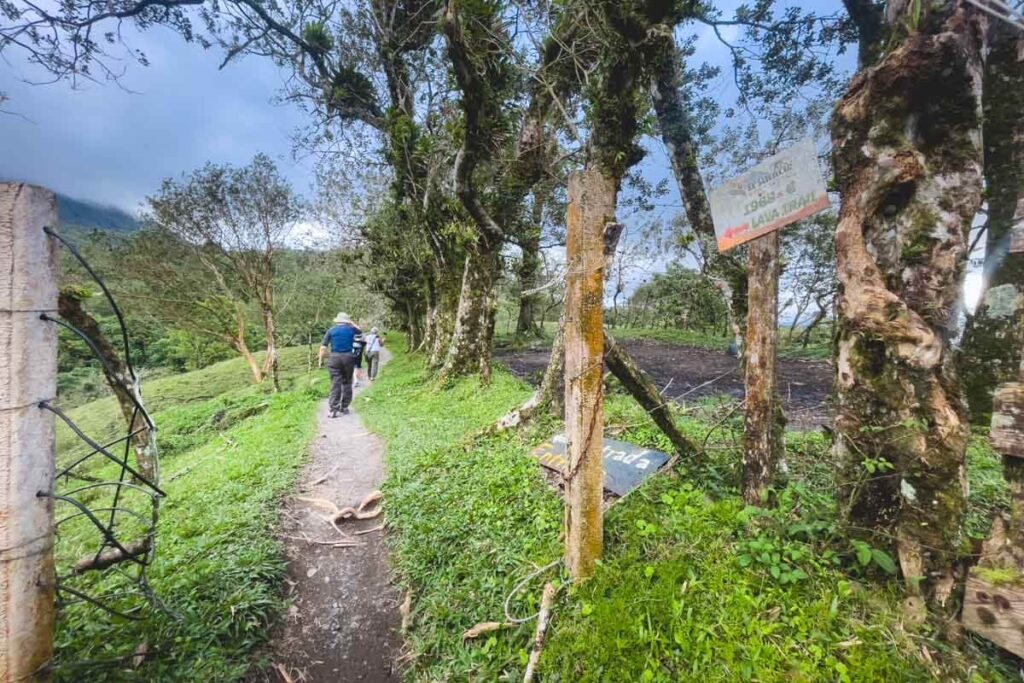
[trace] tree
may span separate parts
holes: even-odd
[[[843,199],[836,233],[839,282],[836,453],[843,467],[841,495],[847,524],[854,532],[877,533],[873,541],[881,546],[895,545],[910,595],[924,597],[935,609],[949,611],[966,498],[964,471],[968,430],[947,332],[967,258],[967,235],[981,203],[981,52],[974,12],[966,1],[940,4],[890,3],[885,29],[891,49],[853,79],[833,118],[835,176]]]
[[[988,207],[982,293],[977,309],[968,319],[960,355],[960,364],[972,421],[978,424],[988,424],[992,410],[992,392],[997,385],[1015,379],[1024,343],[1024,189],[1024,62],[1024,32],[1001,21],[992,21],[989,28],[984,77],[984,140],[986,200]]]
[[[262,154],[256,156],[249,166],[241,168],[209,164],[178,181],[170,179],[164,181],[158,194],[148,199],[156,225],[179,239],[192,256],[203,266],[207,279],[205,291],[217,291],[226,304],[234,307],[239,331],[244,328],[244,310],[249,303],[257,307],[265,337],[267,355],[261,368],[257,365],[241,334],[235,336],[234,345],[247,359],[257,382],[261,382],[268,371],[272,374],[274,386],[278,390],[275,270],[283,243],[303,215],[304,205],[270,159]]]
[[[781,287],[788,292],[788,298],[781,310],[792,309],[793,317],[787,335],[787,342],[793,343],[796,332],[800,331],[801,344],[805,347],[809,344],[813,331],[832,314],[837,288],[835,260],[835,214],[828,211],[784,230],[782,243],[784,260]],[[807,314],[812,317],[804,322]]]

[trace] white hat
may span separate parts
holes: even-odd
[[[351,323],[351,317],[346,313],[340,311],[335,318],[334,323]]]
[[[377,334],[378,332],[378,328],[376,327],[372,327],[371,332],[373,334]]]

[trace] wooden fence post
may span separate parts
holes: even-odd
[[[52,493],[55,463],[55,435],[53,414],[38,407],[42,400],[53,400],[56,394],[57,334],[55,325],[39,319],[42,312],[56,315],[58,292],[58,250],[54,240],[45,235],[42,228],[56,225],[57,213],[54,195],[48,190],[20,183],[0,183],[0,683],[28,680],[52,660],[55,613],[55,575],[53,553],[53,498],[37,495]]]
[[[614,220],[616,189],[614,181],[594,169],[571,174],[568,185],[567,286],[565,298],[565,419],[567,439],[567,470],[565,474],[565,562],[574,582],[592,575],[603,548],[603,438],[604,424],[603,367],[604,231],[606,224]]]
[[[970,571],[965,589],[962,622],[967,629],[990,640],[1019,657],[1024,657],[1024,572],[1021,568],[1024,561],[1024,359],[1022,361],[1018,382],[1005,383],[997,388],[994,395],[990,437],[993,448],[1003,456],[1004,474],[1010,490],[1009,510],[995,518],[989,536],[983,545],[979,564]]]
[[[776,410],[776,372],[778,328],[779,234],[776,230],[750,242],[749,267],[749,291],[747,337],[744,351],[746,404],[742,488],[743,497],[748,504],[762,505],[766,490],[771,486],[780,454],[775,432]]]

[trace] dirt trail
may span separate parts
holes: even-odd
[[[323,683],[400,681],[396,662],[401,646],[398,589],[392,584],[383,529],[356,536],[356,532],[374,529],[383,524],[383,515],[367,520],[342,522],[341,526],[359,546],[334,548],[300,539],[341,540],[337,532],[323,519],[331,511],[301,498],[314,498],[329,501],[341,508],[357,505],[366,495],[379,488],[384,476],[382,441],[366,430],[356,412],[331,419],[325,401],[319,409],[319,430],[295,495],[287,504],[282,532],[289,561],[287,594],[295,601],[272,641],[271,661],[277,669],[263,673],[266,681],[289,681],[280,669],[284,669],[294,682]]]

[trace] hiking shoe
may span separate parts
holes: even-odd
[[[341,414],[344,415],[349,414],[349,412],[350,412],[348,408],[345,408],[341,409]]]
[[[338,416],[338,412],[334,410],[331,410],[329,414],[329,418],[335,418]]]

